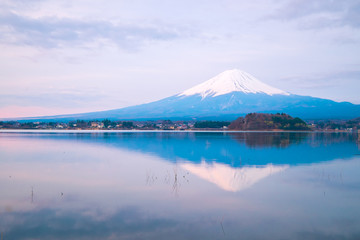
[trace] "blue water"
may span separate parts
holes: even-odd
[[[360,143],[357,135],[349,133],[247,132],[93,132],[0,132],[0,231],[4,240],[11,239],[360,239]]]

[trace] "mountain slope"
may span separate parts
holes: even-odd
[[[248,113],[252,112],[273,113],[282,112],[305,119],[326,119],[333,118],[348,119],[360,116],[360,105],[356,105],[346,102],[337,102],[330,100],[306,96],[302,96],[291,94],[263,83],[249,74],[239,70],[228,70],[205,82],[176,95],[154,102],[113,110],[87,113],[33,118],[27,118],[27,120],[61,120],[65,121],[79,119],[98,119],[139,120],[162,119],[202,119],[233,120]]]

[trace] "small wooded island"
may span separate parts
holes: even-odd
[[[233,130],[311,130],[304,121],[298,117],[294,118],[287,114],[283,113],[272,114],[256,113],[250,113],[244,117],[240,117],[232,122],[228,127],[228,129]]]

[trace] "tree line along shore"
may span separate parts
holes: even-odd
[[[297,117],[293,117],[284,113],[271,114],[259,113],[250,113],[243,117],[240,117],[233,121],[209,121],[211,120],[197,121],[193,120],[189,121],[153,120],[155,121],[122,121],[105,119],[101,120],[78,120],[65,122],[57,121],[44,122],[22,121],[0,121],[0,129],[39,129],[50,130],[54,129],[65,130],[240,130],[249,131],[253,130],[276,131],[308,131],[312,130],[327,131],[357,131],[360,127],[360,117],[352,120],[311,120],[305,121]]]

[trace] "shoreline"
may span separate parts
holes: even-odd
[[[73,129],[75,130],[69,129],[0,129],[0,133],[22,133],[20,132],[27,133],[107,133],[136,132],[152,132],[156,133],[167,132],[181,133],[188,132],[214,132],[233,133],[233,132],[237,133],[245,132],[243,133],[260,132],[265,132],[269,133],[271,132],[275,133],[288,132],[316,133],[358,133],[355,131],[337,130],[234,130],[212,129],[204,129],[182,130],[143,130],[139,129],[125,130],[117,130],[85,129]]]

